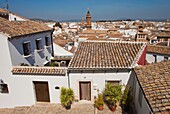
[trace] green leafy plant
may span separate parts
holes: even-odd
[[[67,109],[69,109],[70,108],[72,103],[74,100],[74,91],[70,88],[66,89],[68,88],[63,87],[62,86],[61,91],[60,97],[61,105]]]
[[[30,66],[26,63],[20,63],[20,66]]]
[[[128,111],[129,111],[130,107],[130,103],[132,102],[132,96],[130,94],[130,87],[128,86],[127,85],[124,91],[122,96],[121,103],[124,107],[125,109],[123,110]]]
[[[99,92],[97,99],[96,98],[94,103],[96,107],[99,107],[104,105],[103,95],[100,93]]]
[[[57,66],[57,63],[55,62],[51,62],[50,61],[49,66],[53,67]]]
[[[121,85],[113,86],[112,84],[108,83],[107,82],[106,87],[104,90],[104,97],[107,104],[111,105],[115,105],[116,102],[120,101],[122,93],[121,89],[122,91],[122,86]]]

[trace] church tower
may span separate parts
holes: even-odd
[[[86,15],[86,28],[87,30],[91,30],[91,26],[92,28],[91,23],[91,15],[89,9]]]
[[[82,18],[82,23],[81,23],[83,27],[85,25],[83,16]]]

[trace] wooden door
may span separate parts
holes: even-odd
[[[42,102],[50,102],[49,92],[48,83],[49,82],[32,82],[34,83],[36,96],[37,101]]]
[[[79,86],[80,96],[80,100],[91,100],[91,82],[79,82]]]

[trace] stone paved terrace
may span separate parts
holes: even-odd
[[[0,108],[0,114],[122,114],[122,110],[120,106],[117,107],[115,112],[110,111],[107,106],[104,106],[104,110],[102,111],[100,111],[95,108],[94,109],[93,103],[90,102],[86,103],[81,103],[80,102],[72,104],[71,109],[67,110],[64,108],[59,104],[42,103],[38,103],[34,105],[29,107],[30,106],[26,106],[11,108]]]

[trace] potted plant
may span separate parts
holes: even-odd
[[[130,104],[132,101],[132,96],[130,94],[130,87],[128,86],[127,85],[123,93],[121,101],[122,108],[127,112],[130,110]]]
[[[116,110],[117,104],[116,106],[116,101],[114,100],[110,100],[112,101],[109,101],[108,105],[110,110],[114,112]]]
[[[71,105],[74,100],[74,93],[72,89],[70,88],[66,89],[68,88],[62,87],[61,90],[60,98],[61,102],[61,105],[67,109],[70,109],[71,107]]]
[[[104,109],[104,105],[103,96],[101,93],[99,93],[97,99],[96,98],[94,103],[96,108],[97,106],[98,110],[100,110],[100,111]]]
[[[107,83],[105,88],[104,91],[104,97],[105,101],[109,108],[113,111],[115,111],[117,106],[116,104],[119,100],[120,102],[122,92],[121,89],[122,91],[122,86],[120,85],[115,86],[109,83]]]

